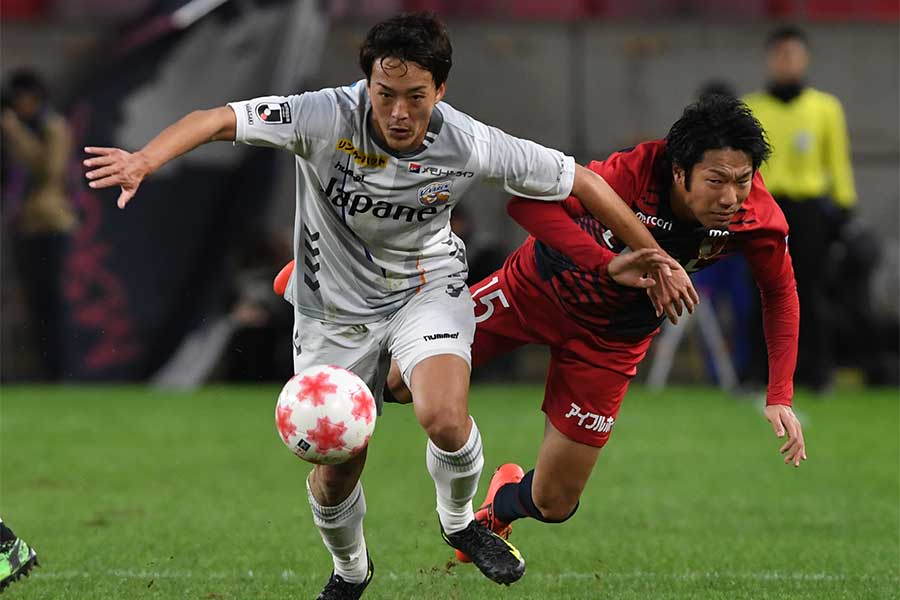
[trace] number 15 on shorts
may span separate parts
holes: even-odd
[[[498,300],[501,305],[505,308],[509,308],[509,303],[502,289],[496,289],[492,291],[485,291],[499,283],[499,276],[494,276],[490,281],[472,292],[472,297],[476,304],[476,309],[475,320],[476,324],[488,320],[493,314],[495,309],[494,300]],[[484,311],[479,314],[478,303],[485,305]]]

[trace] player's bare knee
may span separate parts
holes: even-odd
[[[427,411],[427,414],[420,415],[420,423],[431,441],[441,449],[447,451],[454,451],[465,445],[469,431],[470,423],[468,414],[463,411],[451,409],[439,411]]]
[[[338,504],[348,497],[355,487],[360,473],[354,469],[341,468],[345,465],[317,465],[310,476],[310,481],[318,501],[326,506],[330,506]]]

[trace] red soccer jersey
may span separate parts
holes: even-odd
[[[796,361],[799,308],[790,257],[787,251],[787,224],[781,211],[765,187],[759,172],[754,175],[750,194],[725,232],[678,220],[672,211],[669,199],[671,180],[665,173],[669,163],[664,159],[665,141],[642,143],[631,150],[615,153],[605,161],[589,163],[588,168],[601,175],[632,209],[665,251],[682,264],[688,272],[695,272],[737,251],[745,256],[762,295],[765,331],[769,353],[770,379],[768,404],[790,404],[793,393],[792,378]],[[609,339],[642,340],[656,331],[665,317],[657,317],[645,290],[618,285],[608,274],[606,267],[612,256],[624,250],[624,245],[575,198],[570,196],[562,205],[515,199],[510,203],[509,213],[534,236],[519,251],[533,251],[538,277],[550,287],[557,303],[570,317]]]

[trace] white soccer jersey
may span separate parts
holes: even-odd
[[[325,321],[348,324],[373,322],[401,308],[415,292],[434,286],[446,286],[449,293],[460,293],[467,274],[464,243],[451,232],[449,221],[451,209],[477,181],[494,184],[513,194],[534,199],[561,200],[570,194],[574,179],[574,159],[530,141],[519,139],[481,123],[443,102],[436,106],[422,146],[411,153],[399,153],[379,144],[368,122],[371,106],[365,79],[349,86],[284,97],[272,96],[228,104],[237,116],[236,142],[287,149],[296,155],[297,173],[294,245],[296,264],[291,299],[296,309],[305,315]]]

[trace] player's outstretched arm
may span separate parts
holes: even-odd
[[[227,106],[213,109],[194,111],[164,130],[139,151],[131,153],[118,148],[86,147],[84,151],[94,157],[84,160],[84,165],[89,168],[85,175],[91,188],[98,189],[120,186],[122,190],[117,201],[119,208],[124,208],[136,193],[143,179],[171,160],[205,143],[223,140],[234,141],[236,133],[236,118],[232,109]]]
[[[577,164],[572,194],[578,198],[589,212],[609,228],[615,236],[633,250],[653,248],[668,256],[660,247],[649,231],[637,218],[632,211],[616,192],[600,175]],[[667,264],[663,264],[655,271],[657,284],[650,288],[650,298],[659,316],[665,312],[672,323],[676,323],[684,308],[691,312],[700,299],[688,275],[679,264],[674,269]]]
[[[765,409],[765,417],[772,425],[776,436],[782,438],[787,435],[789,439],[780,447],[780,452],[785,455],[784,462],[799,467],[801,462],[807,458],[801,423],[794,413],[791,407],[786,405],[768,405]]]

